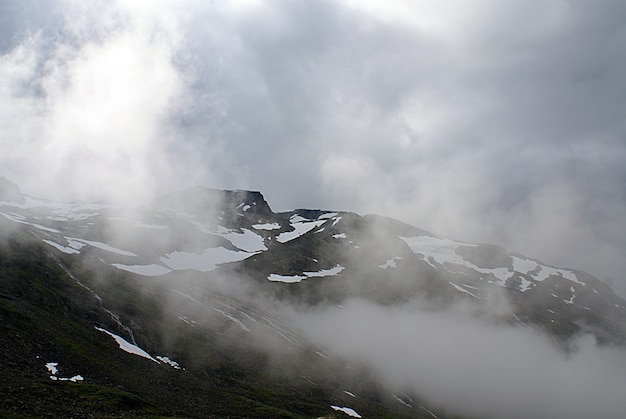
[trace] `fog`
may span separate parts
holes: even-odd
[[[543,418],[562,417],[581,418],[598,417],[617,418],[622,416],[624,391],[626,383],[626,351],[621,347],[600,347],[592,336],[581,336],[572,343],[571,352],[562,351],[548,336],[526,327],[494,324],[477,318],[463,308],[443,311],[423,310],[416,304],[388,307],[361,300],[349,300],[339,307],[293,314],[297,324],[307,337],[328,350],[332,354],[363,362],[375,369],[392,388],[413,390],[437,411],[469,417],[484,418]]]
[[[382,214],[457,240],[497,244],[553,265],[588,271],[610,285],[620,296],[626,296],[626,139],[624,58],[626,9],[619,0],[593,2],[493,1],[386,1],[259,1],[219,2],[111,1],[29,0],[21,2],[0,1],[0,175],[17,183],[25,194],[60,200],[100,200],[139,206],[164,193],[198,184],[217,188],[261,190],[274,210],[317,208]],[[418,303],[390,308],[357,299],[326,309],[290,307],[283,312],[304,335],[338,356],[357,357],[395,387],[408,387],[442,410],[479,417],[620,417],[626,385],[624,349],[598,346],[589,336],[581,336],[568,354],[547,337],[528,328],[506,326],[465,306],[437,312]],[[258,296],[253,287],[225,279],[216,283],[219,290],[244,298]],[[105,234],[118,243],[142,242],[114,225]],[[174,239],[195,248],[204,244],[183,236],[152,242],[164,246]],[[276,301],[256,301],[270,310]]]
[[[624,10],[619,1],[603,0],[599,6],[576,2],[480,1],[470,7],[460,2],[355,2],[343,1],[293,2],[273,0],[229,3],[96,1],[87,5],[67,0],[2,2],[0,96],[1,175],[19,184],[27,192],[41,197],[138,201],[178,188],[199,184],[218,188],[262,190],[278,210],[317,207],[389,215],[433,232],[470,242],[492,242],[551,263],[590,271],[625,296],[626,214],[624,210],[625,124],[620,111],[625,105],[622,55]]]

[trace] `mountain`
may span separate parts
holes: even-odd
[[[319,417],[420,418],[456,416],[423,398],[417,390],[394,387],[362,360],[344,358],[308,336],[290,314],[339,309],[349,300],[367,301],[382,307],[398,307],[416,302],[433,313],[462,305],[486,322],[513,327],[534,328],[551,337],[560,350],[567,352],[573,339],[582,334],[593,335],[602,345],[623,345],[626,341],[626,302],[588,272],[555,267],[493,245],[461,243],[388,218],[347,212],[304,209],[275,214],[260,192],[217,190],[199,187],[162,196],[148,206],[133,208],[103,204],[50,202],[23,195],[15,184],[0,178],[0,297],[2,374],[0,416],[15,417]]]

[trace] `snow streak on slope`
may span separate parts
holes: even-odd
[[[340,411],[344,413],[349,416],[357,418],[361,418],[362,416],[355,411],[354,409],[347,407],[342,407],[333,405],[329,406],[336,411]]]
[[[297,215],[293,215],[290,219],[290,223],[294,230],[288,232],[284,232],[280,234],[276,237],[276,241],[281,243],[285,243],[292,240],[297,238],[322,225],[328,220],[324,219],[312,221]]]
[[[212,247],[206,249],[200,254],[196,253],[176,251],[168,254],[161,258],[161,262],[168,266],[171,270],[194,270],[202,272],[208,272],[216,269],[218,265],[225,263],[239,261],[243,260],[255,254],[241,251],[235,251],[220,247]]]
[[[156,264],[144,265],[126,265],[118,263],[113,263],[112,266],[129,272],[144,276],[158,276],[166,274],[173,270],[166,268],[161,265]]]
[[[241,233],[233,230],[221,229],[221,231],[214,233],[228,240],[236,247],[247,252],[258,252],[268,250],[264,243],[263,237],[247,229],[243,229]]]
[[[333,276],[337,275],[345,269],[342,265],[336,265],[334,268],[311,272],[303,272],[302,275],[282,275],[273,273],[268,276],[267,279],[274,282],[296,283],[308,278],[317,277],[324,277]]]
[[[130,343],[123,338],[102,328],[94,327],[99,331],[103,332],[113,337],[121,349],[129,353],[140,356],[158,363],[160,362],[154,358],[144,350],[136,345]]]
[[[434,268],[439,269],[435,264],[448,266],[450,268],[455,265],[470,269],[474,271],[487,276],[488,282],[505,287],[508,281],[517,273],[530,276],[534,282],[542,281],[551,276],[559,276],[583,286],[587,285],[578,279],[574,273],[570,271],[539,264],[538,262],[513,256],[508,257],[512,267],[507,266],[492,268],[482,268],[467,260],[457,253],[458,247],[477,247],[478,245],[461,243],[445,238],[421,235],[414,237],[400,237],[414,253],[422,256],[424,261]],[[536,284],[519,275],[520,283],[517,288],[523,292],[533,288]],[[458,286],[451,284],[458,290]],[[468,293],[467,289],[462,291]]]

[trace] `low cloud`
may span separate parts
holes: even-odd
[[[571,352],[566,353],[547,337],[529,328],[500,325],[479,320],[465,309],[442,311],[427,311],[414,306],[386,307],[359,300],[344,302],[341,308],[308,311],[295,316],[299,328],[308,337],[332,354],[358,360],[375,369],[392,388],[410,389],[418,393],[428,405],[450,414],[486,418],[535,418],[562,417],[581,418],[596,417],[619,418],[623,411],[623,389],[626,384],[623,348],[598,346],[592,336],[582,336],[573,342]]]

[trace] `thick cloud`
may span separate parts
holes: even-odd
[[[551,263],[591,271],[625,296],[626,206],[626,89],[624,50],[626,46],[626,10],[619,1],[582,2],[504,1],[388,1],[256,1],[210,4],[199,1],[163,2],[80,2],[53,0],[1,3],[0,114],[1,174],[19,183],[28,194],[47,195],[142,197],[167,189],[198,183],[216,187],[261,189],[275,209],[318,207],[380,213],[405,220],[420,227],[467,241],[493,242]]]
[[[295,315],[302,331],[332,354],[363,362],[377,370],[389,385],[401,391],[408,388],[418,393],[428,405],[450,414],[481,418],[587,418],[592,417],[615,418],[623,416],[623,391],[626,381],[625,355],[623,348],[598,347],[593,337],[585,336],[579,339],[568,355],[560,350],[547,338],[528,328],[491,325],[479,320],[465,309],[442,312],[425,311],[415,307],[385,307],[357,300],[345,302],[342,307],[302,313]]]

